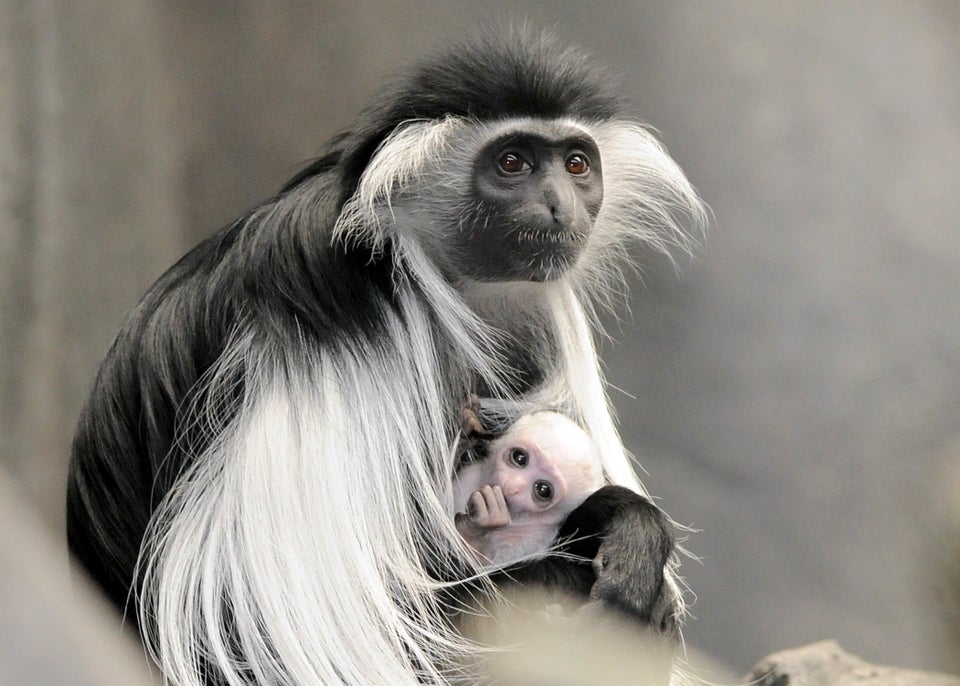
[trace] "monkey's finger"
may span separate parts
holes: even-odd
[[[488,526],[493,526],[500,516],[496,494],[496,490],[500,490],[498,486],[486,485],[480,490],[486,510],[486,515],[484,519],[484,524]]]
[[[510,524],[510,515],[507,509],[502,495],[502,491],[499,486],[486,485],[477,492],[483,499],[485,510],[485,515],[477,517],[474,521],[478,524],[486,528],[499,528]]]
[[[472,405],[468,404],[461,409],[460,417],[461,421],[461,429],[465,437],[474,437],[479,436],[483,433],[484,428],[479,416],[479,404],[476,403]]]
[[[505,499],[505,496],[500,486],[495,486],[493,489],[494,501],[494,505],[493,509],[506,513],[509,513],[509,509]]]
[[[482,496],[489,511],[493,512],[498,509],[498,501],[496,493],[499,488],[498,486],[494,486],[486,485],[479,492]]]
[[[467,514],[475,521],[481,521],[487,518],[489,514],[485,498],[481,491],[475,491],[470,497],[468,501]]]
[[[511,524],[511,516],[501,486],[493,486],[490,491],[490,498],[488,505],[490,516],[489,526],[494,527],[503,527]]]

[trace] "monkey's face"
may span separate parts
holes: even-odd
[[[580,128],[562,122],[530,122],[499,132],[480,149],[473,171],[470,209],[464,223],[465,235],[464,275],[481,281],[544,281],[558,278],[576,262],[586,245],[603,200],[603,181],[599,148],[593,139]]]
[[[521,440],[515,444],[507,446],[494,456],[493,471],[490,483],[500,485],[511,514],[515,516],[525,513],[540,513],[552,509],[564,500],[567,490],[566,480],[556,460],[552,459],[534,443]]]
[[[533,515],[539,518],[562,504],[565,500],[568,490],[567,479],[560,462],[527,436],[508,435],[494,442],[490,455],[487,459],[469,464],[459,471],[454,482],[455,504],[458,512],[465,512],[470,495],[486,485],[499,486],[511,516],[524,518]]]
[[[587,434],[571,420],[557,413],[544,411],[526,415],[517,420],[504,435],[491,442],[488,458],[461,467],[454,481],[454,499],[457,512],[465,512],[469,496],[486,485],[500,486],[508,509],[515,523],[557,524],[603,482],[602,472],[595,446]]]

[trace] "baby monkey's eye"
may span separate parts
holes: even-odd
[[[546,481],[541,480],[536,482],[533,487],[533,491],[535,498],[541,501],[548,501],[552,499],[553,495],[553,488],[552,484]]]
[[[509,459],[511,463],[517,467],[522,468],[526,467],[529,461],[529,454],[524,450],[520,448],[513,448],[509,454]]]

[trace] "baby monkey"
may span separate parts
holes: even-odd
[[[456,528],[486,567],[508,567],[491,573],[500,588],[519,587],[559,593],[555,598],[561,603],[572,598],[582,606],[593,606],[618,613],[677,640],[682,616],[676,588],[670,584],[665,573],[676,546],[675,529],[667,516],[649,499],[625,487],[606,484],[597,447],[585,431],[564,415],[549,410],[524,414],[503,430],[489,431],[484,428],[477,399],[472,397],[461,411],[462,438],[458,445],[457,466],[453,482]],[[459,600],[469,604],[474,595],[468,588]],[[523,558],[534,558],[515,568],[508,565]]]
[[[480,419],[478,401],[472,397],[460,412],[464,439],[460,446],[460,463],[453,482],[456,527],[465,540],[481,555],[485,565],[503,565],[549,549],[556,540],[561,525],[569,514],[605,483],[597,448],[587,433],[569,418],[554,411],[539,411],[523,415],[498,436],[486,433]]]

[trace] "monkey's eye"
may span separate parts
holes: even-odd
[[[529,454],[524,450],[520,448],[515,448],[510,451],[508,458],[513,465],[519,468],[525,468],[529,462]]]
[[[522,172],[529,168],[529,164],[517,153],[508,151],[501,154],[497,162],[497,166],[501,173],[510,175]]]
[[[536,482],[533,487],[533,494],[536,499],[544,502],[552,499],[554,493],[552,484],[546,481],[541,480]]]
[[[567,157],[565,161],[565,167],[568,173],[578,176],[586,174],[590,168],[590,163],[588,158],[584,155],[580,153],[574,153]]]

